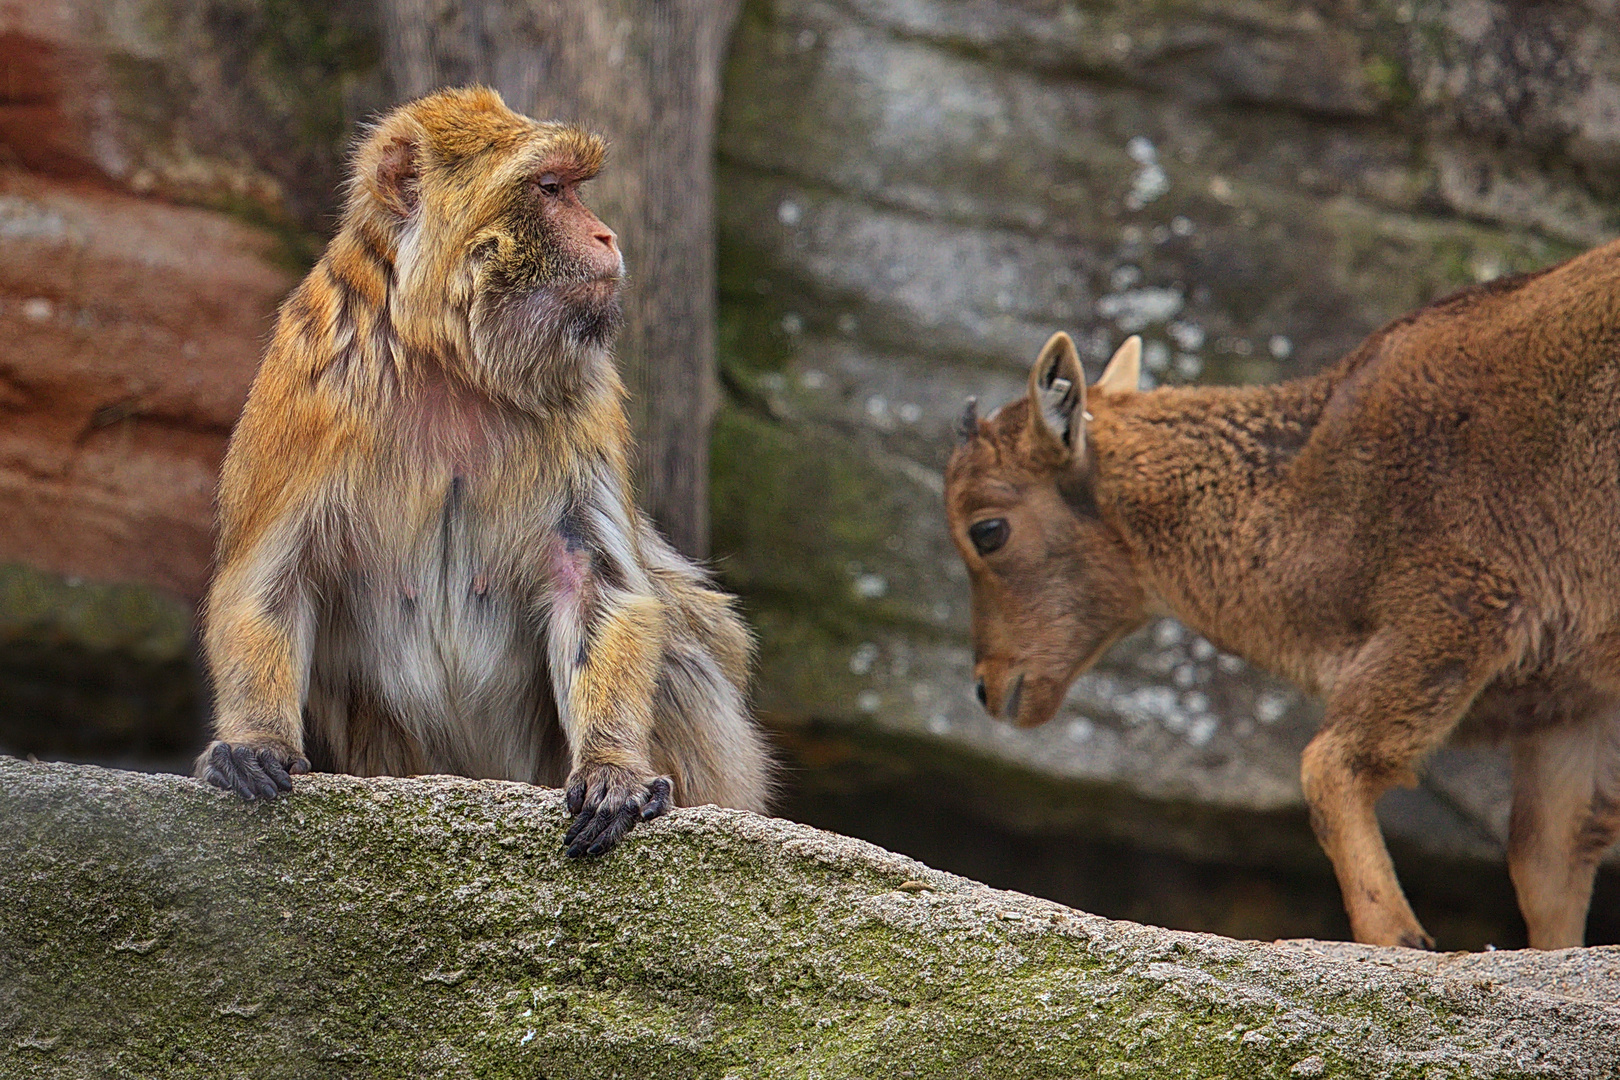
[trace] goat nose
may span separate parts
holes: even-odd
[[[1003,712],[1005,720],[1016,721],[1018,715],[1021,693],[1024,682],[1024,674],[1020,673],[1015,679],[1004,703]]]
[[[978,701],[982,707],[988,708],[988,699],[986,686],[984,680],[981,678],[975,682],[975,694]]]

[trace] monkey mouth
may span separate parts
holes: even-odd
[[[554,287],[557,299],[566,305],[592,306],[607,303],[617,302],[623,279],[619,274],[604,274],[578,282]]]

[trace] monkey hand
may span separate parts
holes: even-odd
[[[310,772],[310,762],[300,754],[281,743],[261,744],[232,744],[216,740],[198,759],[197,773],[202,780],[226,790],[234,791],[246,800],[273,800],[281,794],[292,790],[291,776]]]
[[[672,786],[670,778],[662,776],[649,778],[630,769],[611,765],[582,765],[572,774],[566,791],[567,805],[575,820],[563,839],[569,857],[594,856],[602,854],[613,848],[636,822],[650,820],[665,813],[672,806]]]

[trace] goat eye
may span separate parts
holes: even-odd
[[[562,186],[558,177],[553,174],[545,174],[537,179],[534,186],[542,193],[550,198],[560,195],[562,191]]]
[[[974,523],[968,530],[969,537],[979,554],[984,555],[994,552],[1003,546],[1008,539],[1010,528],[1006,519],[990,519]]]

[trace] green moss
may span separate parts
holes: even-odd
[[[228,192],[217,192],[201,200],[202,205],[230,215],[269,235],[274,242],[270,249],[271,263],[300,276],[308,272],[318,260],[325,248],[326,238],[314,231],[306,228],[278,208],[267,206],[264,202]]]
[[[827,433],[777,422],[729,403],[718,414],[711,449],[711,507],[714,543],[726,581],[742,593],[809,617],[823,626],[853,629],[857,620],[852,602],[847,564],[878,548],[892,532],[891,492],[883,477],[859,458],[853,446]],[[861,608],[858,622],[870,622],[872,608]]]
[[[269,151],[284,157],[266,162],[294,196],[288,210],[306,234],[326,231],[346,148],[355,122],[349,97],[359,81],[373,75],[382,55],[375,13],[358,3],[323,0],[256,0],[248,6],[237,0],[210,0],[205,15],[215,40],[238,48],[234,58],[245,78],[243,109],[262,112],[275,129],[281,147]],[[292,251],[313,261],[308,235]]]
[[[380,46],[374,29],[360,20],[353,5],[333,4],[328,0],[258,0],[250,46],[272,83],[295,108],[294,132],[306,144],[339,148],[347,137],[349,123],[342,96],[345,85],[352,77],[369,72],[380,60]]]
[[[144,586],[96,584],[52,576],[21,565],[0,565],[0,749],[51,757],[120,758],[131,755],[177,762],[194,752],[199,737],[200,685],[192,660],[190,609],[174,598]]]
[[[21,564],[0,564],[0,643],[30,643],[100,650],[121,650],[145,661],[159,662],[187,657],[191,628],[190,610],[173,597],[144,586],[129,584],[100,584],[50,575]]]
[[[1388,108],[1404,111],[1412,106],[1416,98],[1416,91],[1404,67],[1393,58],[1375,54],[1363,62],[1363,71],[1367,80]]]
[[[740,298],[722,294],[718,312],[717,333],[717,356],[723,377],[748,382],[762,373],[783,371],[788,365],[794,354],[790,337],[782,328],[782,313],[763,297]]]
[[[793,355],[792,340],[782,327],[783,310],[773,297],[780,272],[756,246],[737,242],[722,231],[718,241],[718,286],[717,357],[723,373],[744,378],[761,373],[785,369]]]
[[[1374,213],[1342,203],[1332,208],[1326,218],[1336,248],[1332,257],[1348,291],[1376,312],[1396,312],[1413,309],[1464,286],[1501,275],[1532,270],[1574,256],[1580,248],[1564,242],[1467,223]]]
[[[277,235],[281,262],[305,269],[318,251],[318,237],[330,228],[346,148],[359,112],[370,102],[379,102],[380,41],[375,8],[356,0],[157,0],[143,8],[143,30],[153,49],[150,55],[117,54],[109,58],[119,116],[155,191],[168,198],[229,212]]]
[[[1498,1054],[1504,1016],[1494,998],[1377,968],[1312,967],[1259,947],[1117,925],[994,892],[792,826],[692,812],[635,832],[610,859],[571,863],[556,842],[567,819],[559,795],[515,785],[310,778],[285,802],[252,809],[192,782],[0,761],[0,857],[26,871],[0,877],[0,966],[17,973],[0,1026],[0,1072],[51,1077],[109,1074],[199,1076],[777,1077],[890,1075],[920,1077],[1288,1077],[1295,1062],[1314,1053],[1334,1076],[1422,1077],[1440,1052],[1455,1076]],[[1553,1013],[1528,1000],[1515,1040],[1532,1048],[1555,1026],[1580,1024],[1573,1012]],[[897,884],[922,874],[935,891],[900,894]]]

